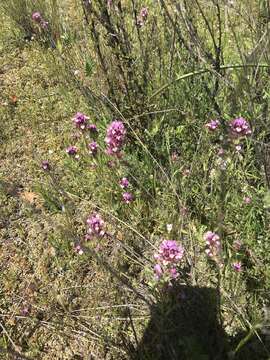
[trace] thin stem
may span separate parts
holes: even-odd
[[[171,81],[163,86],[155,92],[150,96],[149,101],[151,100],[158,95],[163,92],[169,87],[175,83],[181,80],[183,80],[194,76],[199,75],[210,72],[213,72],[213,69],[203,69],[196,71],[185,74]],[[234,69],[243,68],[253,67],[264,68],[270,68],[270,64],[234,64],[230,65],[224,65],[220,66],[220,70]]]

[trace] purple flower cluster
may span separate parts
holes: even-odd
[[[122,156],[121,151],[124,144],[125,139],[126,131],[125,127],[122,121],[117,120],[114,121],[108,126],[106,135],[105,140],[107,147],[107,154],[115,156],[119,158]],[[88,124],[89,117],[81,112],[77,112],[72,119],[75,127],[82,131],[87,129],[95,140],[95,136],[98,132],[97,126],[94,124]],[[94,141],[88,144],[88,148],[91,154],[95,156],[97,153],[99,145]],[[78,150],[76,146],[69,146],[65,151],[70,155],[75,155]]]
[[[77,254],[82,255],[83,255],[84,252],[82,246],[79,244],[77,244],[74,249]]]
[[[82,130],[85,130],[87,126],[87,122],[89,118],[89,117],[84,114],[78,111],[72,119],[76,127]]]
[[[105,141],[107,145],[107,153],[110,155],[114,155],[118,157],[122,156],[121,155],[120,153],[124,143],[126,134],[126,130],[124,125],[122,121],[116,120],[111,123],[108,128],[106,136]]]
[[[128,192],[124,192],[122,195],[122,200],[127,204],[132,203],[130,202],[134,201],[134,197],[132,193]],[[119,184],[122,189],[126,189],[128,188],[130,184],[128,179],[126,177],[122,177],[124,178],[120,179]]]
[[[123,177],[120,181],[119,183],[121,188],[125,189],[128,188],[129,184],[129,180],[125,177]]]
[[[220,121],[218,120],[211,120],[210,122],[205,124],[205,126],[208,130],[213,131],[215,131],[220,125]]]
[[[41,167],[42,167],[44,171],[46,171],[50,170],[50,166],[49,161],[45,160],[44,159],[41,163]]]
[[[249,124],[244,118],[240,117],[241,118],[237,118],[231,121],[229,125],[230,129],[230,132],[233,137],[241,137],[246,136],[251,134],[251,129]]]
[[[133,194],[132,194],[128,192],[124,192],[122,195],[123,201],[127,204],[131,203],[134,199],[134,198]]]
[[[30,313],[31,309],[31,305],[24,305],[21,310],[21,312],[20,310],[22,316],[28,316]]]
[[[105,235],[104,226],[104,222],[100,215],[96,213],[89,216],[86,222],[88,226],[88,234],[93,235],[100,236],[100,237]]]
[[[217,255],[220,251],[221,246],[219,234],[218,236],[216,233],[209,231],[207,231],[204,235],[204,239],[206,243],[206,251],[205,249],[206,254],[210,257],[213,257]]]
[[[90,154],[92,154],[94,157],[97,153],[98,149],[98,144],[94,141],[90,143],[89,142],[88,146]]]
[[[241,262],[234,262],[236,263],[232,263],[234,264],[232,265],[234,270],[237,272],[241,272],[242,270],[242,266]]]
[[[89,132],[93,137],[94,139],[98,131],[97,128],[98,127],[94,124],[88,124],[89,117],[81,112],[77,112],[72,119],[73,123],[74,123],[75,127],[81,131],[89,130]],[[89,153],[90,152],[94,157],[97,153],[98,149],[98,144],[94,141],[88,144]],[[76,146],[69,146],[66,150],[67,153],[72,156],[76,154],[75,158],[77,159],[80,157],[77,155],[78,149]],[[79,132],[75,134],[74,133],[74,138],[78,139],[80,137],[81,133]]]
[[[44,20],[40,13],[40,12],[36,12],[38,11],[32,13],[32,20],[42,27],[43,29],[47,29],[48,27],[48,22]]]
[[[154,256],[155,258],[161,265],[166,266],[169,264],[174,264],[180,262],[178,261],[182,259],[184,253],[184,249],[174,240],[164,240],[160,245],[158,253]]]
[[[157,263],[154,267],[155,274],[158,280],[164,275],[169,277],[169,279],[176,279],[179,275],[176,267],[182,258],[184,254],[184,250],[182,246],[178,244],[175,240],[163,240],[159,247],[158,253],[155,254],[154,257],[156,259]]]
[[[66,148],[66,153],[71,156],[73,156],[77,154],[78,150],[78,149],[77,147],[72,145],[73,146],[68,146],[70,147]]]
[[[148,16],[148,9],[145,7],[143,7],[140,12],[140,17],[144,20],[146,20]]]
[[[217,155],[222,158],[224,156],[225,152],[226,151],[222,148],[219,148],[217,151]]]
[[[42,18],[42,20],[40,24],[41,26],[45,31],[48,27],[48,22],[43,19]]]
[[[38,23],[40,23],[42,19],[42,17],[40,13],[41,12],[33,12],[32,15],[32,20]]]
[[[229,127],[230,135],[234,138],[240,138],[244,136],[247,136],[251,134],[251,129],[249,123],[244,118],[240,117],[232,120],[229,123]],[[212,132],[216,131],[219,127],[220,125],[220,121],[216,119],[217,120],[212,120],[209,122],[205,124],[205,126],[208,130]]]
[[[244,203],[246,204],[250,204],[252,200],[252,198],[248,196],[245,196],[243,199]]]
[[[141,10],[138,18],[137,21],[138,26],[142,27],[145,23],[147,19],[148,15],[148,9],[145,7],[144,6]]]
[[[164,269],[165,268],[160,265],[161,264],[157,264],[154,266],[154,270],[156,278],[159,279],[163,276],[165,275],[169,276],[170,279],[175,279],[179,277],[179,274],[176,268],[175,267]]]

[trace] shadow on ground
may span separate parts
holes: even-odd
[[[259,360],[270,359],[270,354],[262,343],[258,340],[256,336],[250,337],[247,342],[234,357],[231,350],[236,348],[240,341],[245,338],[247,334],[242,333],[233,338],[229,338],[220,325],[218,310],[218,294],[213,288],[205,288],[183,286],[169,289],[163,299],[151,309],[151,317],[142,339],[136,351],[130,354],[130,359],[139,360],[224,360],[228,359],[243,360]]]

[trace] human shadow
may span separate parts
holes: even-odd
[[[240,351],[234,354],[232,350],[236,347],[240,339],[245,339],[245,334],[241,334],[233,338],[227,335],[221,325],[219,318],[219,297],[218,293],[215,289],[204,287],[178,286],[169,288],[164,291],[164,295],[157,304],[155,304],[151,310],[151,317],[143,336],[136,350],[131,354],[130,359],[135,360],[224,360],[228,359],[247,360],[260,360],[269,359],[267,349],[263,349],[255,344],[249,349],[245,346],[244,351]]]

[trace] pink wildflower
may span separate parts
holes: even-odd
[[[128,188],[129,184],[129,180],[125,177],[123,177],[120,181],[119,183],[121,188],[126,189],[124,188]]]
[[[218,156],[222,157],[225,153],[224,149],[223,148],[219,148],[218,151]]]
[[[48,27],[48,21],[45,21],[43,18],[40,23],[40,25],[45,31]]]
[[[87,125],[87,120],[90,118],[84,114],[80,112],[77,112],[73,118],[72,119],[76,127],[82,130],[85,130]]]
[[[174,268],[170,268],[169,272],[170,270],[170,275],[172,279],[175,279],[179,277],[179,274],[176,268],[172,267]]]
[[[156,264],[154,267],[154,271],[157,278],[158,279],[162,276],[163,272],[162,268],[161,268],[160,264]]]
[[[140,27],[142,27],[145,23],[147,19],[148,15],[148,9],[145,7],[144,6],[141,10],[139,15],[137,19],[137,25]]]
[[[86,222],[88,226],[88,233],[92,235],[103,236],[104,236],[105,232],[103,228],[104,228],[104,222],[100,215],[98,214],[91,214],[93,215],[89,216]]]
[[[236,138],[249,135],[251,134],[251,129],[249,124],[244,118],[240,117],[241,118],[237,118],[231,121],[229,125],[230,129],[231,135]]]
[[[86,242],[92,239],[91,235],[87,233],[84,237],[84,241],[86,241]]]
[[[171,280],[175,279],[180,276],[176,267],[183,257],[184,253],[183,247],[173,240],[163,240],[159,247],[158,253],[154,254],[154,258],[155,258],[157,262],[154,268],[155,275],[157,279],[159,279],[164,276]]]
[[[80,255],[82,255],[84,252],[81,246],[79,244],[75,246],[75,252],[79,254]]]
[[[43,19],[40,13],[41,12],[33,12],[32,16],[32,20],[38,24],[39,24],[41,28],[46,29],[48,28],[48,22]]]
[[[250,204],[252,200],[250,197],[247,196],[243,198],[244,203],[246,204]]]
[[[70,146],[66,149],[66,153],[71,156],[76,155],[78,151],[78,148],[75,146]]]
[[[145,7],[143,7],[140,12],[140,15],[143,20],[147,20],[146,19],[148,16],[148,9]]]
[[[40,12],[33,12],[32,16],[32,20],[38,23],[40,23],[42,19]]]
[[[111,123],[107,129],[107,132],[106,136],[105,141],[107,145],[107,153],[110,155],[114,155],[119,156],[125,140],[126,130],[124,125],[122,121],[120,121],[116,120]]]
[[[241,272],[242,270],[242,266],[241,262],[237,262],[233,263],[233,269],[237,272]]]
[[[213,131],[214,131],[219,127],[220,123],[220,121],[218,120],[211,120],[210,122],[205,124],[205,126],[208,130]]]
[[[134,197],[131,193],[127,192],[124,192],[122,195],[123,201],[127,204],[131,203],[134,199]]]
[[[88,146],[90,154],[92,154],[94,157],[97,153],[98,149],[98,145],[97,143],[93,141],[94,142],[89,143]]]
[[[171,240],[165,240],[160,244],[159,251],[154,256],[155,258],[158,262],[159,263],[164,266],[168,266],[170,264],[177,264],[182,258],[184,254],[184,250],[182,246],[178,245],[177,241]]]
[[[219,253],[221,245],[220,241],[220,237],[216,233],[209,231],[208,231],[204,234],[204,238],[207,247],[205,251],[208,256],[211,257],[215,256]]]
[[[50,166],[49,161],[45,160],[43,160],[41,164],[41,165],[43,169],[43,170],[47,171],[50,170]]]
[[[31,306],[25,305],[21,310],[21,315],[25,316],[29,315],[29,314],[31,310]]]

